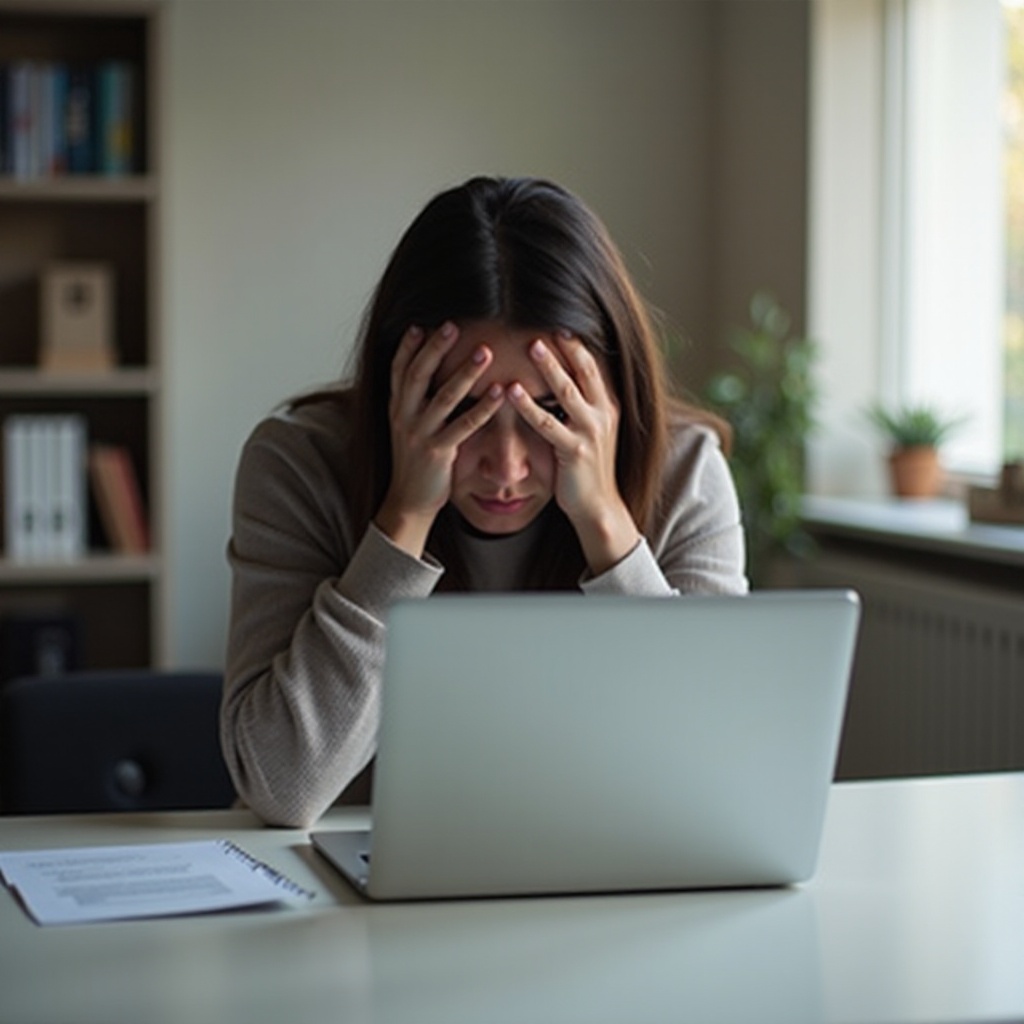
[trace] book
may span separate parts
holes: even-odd
[[[73,560],[82,556],[87,548],[88,525],[87,518],[87,474],[86,470],[87,426],[84,416],[68,414],[52,417],[49,457],[51,465],[49,469],[51,482],[48,503],[50,519],[50,544],[52,556],[61,560]]]
[[[33,90],[34,64],[25,60],[12,63],[9,68],[8,102],[9,106],[9,161],[10,173],[19,178],[33,177],[36,173],[33,137]]]
[[[13,415],[5,419],[3,428],[4,440],[5,552],[12,561],[23,561],[32,557],[34,525],[30,496],[29,433],[30,417]]]
[[[0,174],[9,175],[13,173],[10,152],[10,104],[9,100],[10,84],[10,74],[9,65],[0,62]]]
[[[101,522],[112,550],[124,554],[142,554],[149,550],[149,532],[141,490],[128,450],[125,446],[97,443],[90,446],[88,456],[89,475]]]
[[[139,103],[138,67],[129,61],[107,60],[85,63],[16,58],[0,65],[0,99],[4,107],[0,122],[0,172],[24,179],[79,174],[127,175],[136,171],[141,161],[138,135]]]
[[[67,171],[72,174],[89,174],[95,169],[95,134],[94,130],[95,116],[95,78],[93,69],[88,66],[74,65],[68,68],[64,118]]]
[[[99,171],[107,175],[125,175],[133,170],[134,151],[133,70],[130,64],[120,61],[105,61],[97,69],[98,84],[97,88],[98,104],[97,114]]]
[[[0,874],[8,887],[15,892],[29,914],[40,925],[68,924],[194,914],[314,899],[315,895],[227,839],[184,842],[55,849],[0,853]]]
[[[47,161],[44,167],[44,173],[54,177],[68,173],[67,146],[67,116],[69,72],[66,64],[54,64],[48,68],[48,96],[49,140],[47,146]]]
[[[34,128],[36,133],[35,147],[36,151],[36,175],[47,177],[53,173],[55,150],[55,125],[54,121],[55,107],[55,80],[52,67],[47,64],[36,66],[33,78],[33,90],[32,97]]]
[[[87,545],[86,486],[85,452],[87,427],[84,417],[77,414],[33,415],[10,415],[4,422],[4,538],[6,555],[14,562],[73,561],[84,553]]]

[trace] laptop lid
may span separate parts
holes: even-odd
[[[388,899],[776,885],[806,880],[814,871],[836,756],[859,618],[859,600],[851,591],[765,591],[741,597],[624,598],[560,594],[443,596],[397,603],[390,612],[373,801],[372,857],[342,833],[315,833],[320,851],[355,863],[369,897]]]

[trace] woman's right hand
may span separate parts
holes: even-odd
[[[458,341],[458,327],[450,321],[429,335],[416,325],[407,330],[392,361],[389,412],[392,448],[391,483],[374,522],[393,542],[417,558],[421,557],[433,522],[450,497],[453,467],[461,444],[490,420],[504,401],[504,389],[496,383],[466,409],[452,415],[466,399],[493,359],[491,349],[480,345],[443,380],[437,381],[439,367]]]

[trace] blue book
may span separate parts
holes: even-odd
[[[6,175],[11,173],[10,159],[9,112],[8,104],[9,82],[9,68],[7,64],[0,62],[0,175]]]
[[[67,167],[69,174],[91,174],[97,171],[95,137],[95,70],[88,66],[73,66],[68,69],[65,105],[64,127]]]
[[[66,65],[57,63],[51,66],[50,71],[52,81],[49,98],[52,105],[52,111],[50,119],[51,141],[49,147],[50,162],[49,173],[56,175],[66,174],[68,170],[67,135],[66,113],[68,94],[68,69]]]
[[[100,143],[98,153],[101,172],[108,175],[121,175],[130,174],[134,167],[134,92],[133,70],[129,64],[121,61],[109,61],[101,64],[98,70],[98,80],[97,93],[99,114],[98,118]]]
[[[9,136],[11,145],[10,164],[12,174],[20,178],[35,177],[35,149],[33,139],[33,105],[32,101],[34,70],[32,63],[27,61],[18,61],[10,66],[9,87]]]

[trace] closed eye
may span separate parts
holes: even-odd
[[[478,400],[476,398],[468,397],[458,403],[446,417],[446,423],[451,423],[472,409],[476,404]]]
[[[565,423],[568,419],[568,415],[564,408],[552,398],[547,397],[543,397],[536,400],[537,405],[552,416],[561,423]]]

